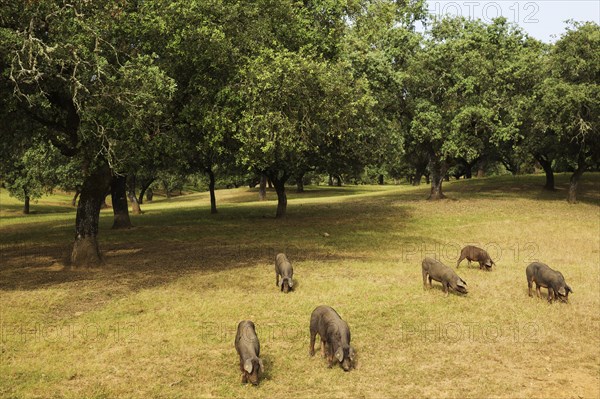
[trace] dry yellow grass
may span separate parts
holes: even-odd
[[[0,396],[45,398],[182,397],[307,397],[560,398],[597,398],[600,394],[600,209],[599,174],[584,175],[582,202],[572,207],[563,200],[564,192],[543,194],[539,176],[487,179],[446,185],[451,200],[433,203],[422,200],[427,187],[350,187],[343,190],[313,187],[303,195],[291,195],[287,220],[272,220],[273,202],[255,203],[256,191],[243,189],[219,191],[220,214],[209,216],[205,193],[144,206],[146,214],[134,218],[135,230],[110,231],[111,213],[103,210],[101,241],[107,264],[98,270],[66,270],[62,262],[71,237],[73,212],[65,207],[52,217],[42,212],[24,223],[11,209],[12,203],[2,196],[0,295]],[[357,369],[346,374],[339,368],[328,369],[324,359],[308,357],[308,324],[311,311],[319,304],[332,305],[349,324],[358,357]],[[489,274],[463,262],[457,272],[468,282],[470,294],[444,297],[438,285],[426,292],[422,287],[420,263],[423,256],[436,256],[454,268],[460,247],[470,242],[488,248],[498,267]],[[256,323],[267,373],[258,387],[241,385],[233,343],[237,321],[250,318]],[[574,291],[567,306],[527,296],[525,265],[537,259],[561,271]],[[294,266],[297,290],[287,295],[277,292],[273,267],[274,255],[286,250]]]

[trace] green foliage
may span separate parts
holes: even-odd
[[[25,149],[23,153],[19,154],[15,154],[11,157],[3,160],[1,170],[3,177],[3,181],[10,195],[24,201],[26,197],[32,200],[38,199],[45,194],[51,193],[54,187],[58,185],[65,174],[66,159],[51,144],[44,142],[36,142],[34,146]]]
[[[136,11],[127,4],[104,1],[61,4],[50,1],[34,2],[19,2],[17,6],[3,12],[4,18],[10,21],[12,25],[3,27],[4,46],[8,51],[4,60],[9,66],[9,77],[13,85],[15,100],[21,113],[44,128],[44,135],[62,152],[70,156],[78,154],[89,164],[99,156],[117,169],[133,152],[131,146],[140,131],[156,131],[155,119],[161,117],[161,109],[175,89],[173,82],[154,63],[154,56],[141,53],[135,45],[136,37],[120,36],[129,22],[128,13]]]
[[[556,133],[557,138],[562,148],[562,153],[575,164],[588,165],[597,163],[600,159],[600,56],[597,49],[600,45],[600,25],[593,23],[574,24],[561,38],[555,45],[550,53],[550,74],[544,81],[542,87],[543,117],[546,128]]]
[[[330,168],[332,163],[360,159],[359,154],[368,138],[368,115],[374,101],[370,95],[366,79],[354,78],[348,64],[311,58],[307,55],[284,51],[266,50],[250,61],[248,65],[241,73],[239,101],[243,105],[239,129],[236,135],[241,144],[239,155],[240,162],[252,170],[259,171],[282,172],[288,175],[311,168],[319,167]]]
[[[74,160],[56,166],[61,186],[74,188],[95,164],[108,163],[115,172],[133,174],[148,182],[161,171],[180,174],[217,171],[220,179],[235,179],[248,173],[272,172],[291,176],[310,171],[357,177],[366,170],[393,176],[424,172],[424,164],[430,156],[458,167],[454,171],[482,162],[491,164],[499,160],[508,168],[527,164],[528,157],[592,166],[599,164],[599,31],[597,23],[573,24],[555,45],[542,45],[502,17],[488,24],[458,17],[427,21],[425,1],[291,0],[242,0],[113,2],[108,0],[68,3],[43,0],[34,2],[11,2],[0,10],[0,88],[1,156],[7,160],[12,148],[35,148],[38,135]],[[425,34],[415,32],[417,21],[427,22]]]
[[[424,157],[443,162],[435,165],[457,165],[451,172],[469,174],[475,164],[488,164],[501,160],[505,165],[522,164],[522,154],[514,158],[515,149],[523,136],[523,126],[532,126],[535,122],[527,121],[535,104],[533,92],[538,78],[543,47],[536,41],[527,37],[520,29],[501,18],[497,18],[490,24],[459,18],[442,18],[434,21],[424,36],[423,44],[417,48],[407,62],[407,86],[408,130],[405,136],[405,146],[408,163],[421,170]]]

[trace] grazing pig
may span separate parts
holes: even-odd
[[[276,279],[276,285],[278,285],[283,292],[287,293],[293,286],[293,269],[291,264],[286,255],[280,252],[276,257],[275,265]]]
[[[240,359],[240,370],[242,373],[242,383],[250,382],[254,385],[258,385],[259,379],[259,373],[263,373],[264,369],[262,360],[258,357],[260,353],[260,346],[258,338],[256,334],[254,322],[247,320],[239,323],[237,328],[237,332],[235,340],[235,347]]]
[[[538,262],[534,262],[527,266],[526,271],[528,286],[528,291],[530,298],[532,295],[532,285],[535,281],[536,286],[536,290],[538,298],[541,297],[540,286],[548,289],[548,302],[552,302],[553,299],[558,299],[563,302],[568,302],[568,297],[569,293],[574,291],[567,285],[563,276],[559,271],[555,271],[545,264]]]
[[[481,270],[485,266],[486,270],[490,271],[494,263],[491,259],[488,253],[484,250],[480,248],[470,245],[468,245],[461,250],[460,256],[457,262],[457,269],[462,260],[467,259],[469,267],[471,265],[471,261],[478,261]]]
[[[350,331],[347,323],[341,319],[337,312],[332,308],[328,306],[321,305],[314,309],[311,315],[310,326],[310,346],[309,350],[310,356],[314,356],[314,346],[317,332],[321,340],[321,351],[322,355],[327,357],[330,369],[334,363],[334,357],[341,365],[344,371],[348,371],[354,367],[354,362],[355,354],[354,350],[350,345]]]
[[[427,279],[431,288],[432,284],[432,280],[434,280],[442,283],[446,297],[448,294],[448,286],[457,292],[465,294],[469,292],[466,287],[467,283],[456,274],[453,269],[432,258],[426,257],[422,263],[422,274],[424,287],[427,288]]]

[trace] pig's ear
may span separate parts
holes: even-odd
[[[262,359],[258,358],[259,366],[261,372],[264,372],[264,367]]]
[[[288,280],[288,284],[291,289],[293,286],[293,281],[290,277]]]
[[[280,280],[279,278],[278,286],[281,287],[282,287],[284,279],[282,277]]]
[[[570,286],[566,285],[564,286],[566,286],[566,290],[571,293],[573,293],[573,291]]]
[[[335,356],[338,361],[341,362],[343,361],[343,357],[344,357],[343,351],[341,347],[339,347],[335,353]]]
[[[562,296],[566,296],[567,292],[565,289],[565,287],[560,287],[558,291],[558,293]]]
[[[352,346],[351,348],[350,346],[349,351],[349,357],[350,361],[352,361],[353,362],[355,358],[355,352]]]
[[[247,359],[244,363],[244,370],[249,373],[252,373],[253,367],[251,359]]]
[[[457,287],[458,286],[465,288],[466,284],[468,284],[464,281],[465,280],[459,279],[457,283]]]

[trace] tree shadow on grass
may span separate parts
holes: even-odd
[[[561,201],[566,202],[569,185],[570,174],[566,173],[555,174],[555,191],[544,190],[545,179],[544,175],[502,176],[490,178],[462,180],[444,184],[444,191],[450,198],[454,198],[498,199],[502,200],[521,198],[544,201]],[[600,205],[600,173],[585,173],[578,184],[577,200],[582,203],[594,205]]]
[[[286,186],[286,194],[289,201],[298,198],[321,198],[347,196],[362,194],[375,191],[372,186],[349,186],[339,187],[317,186],[305,186],[304,192],[299,193],[291,186]],[[255,203],[258,198],[258,188],[249,188],[218,189],[215,193],[217,198],[217,208],[224,201],[230,204]],[[169,199],[163,197],[151,204],[180,204],[193,202],[205,199],[208,204],[209,198],[209,191],[195,193],[189,195],[173,197]],[[267,188],[267,200],[262,204],[277,201],[277,195],[274,188]]]
[[[367,234],[376,240],[378,236],[387,236],[398,228],[398,224],[387,217],[391,214],[403,220],[409,220],[408,209],[388,209],[372,202],[380,199],[347,201],[343,207],[329,209],[315,203],[291,212],[285,220],[263,219],[261,207],[248,206],[233,208],[214,217],[197,208],[166,209],[162,211],[135,218],[134,223],[139,227],[128,230],[109,230],[110,217],[103,218],[101,224],[100,246],[106,265],[96,269],[69,269],[66,261],[70,250],[69,239],[71,227],[61,222],[46,222],[41,230],[39,225],[32,230],[25,225],[12,227],[8,243],[2,249],[3,266],[0,270],[0,290],[30,290],[79,281],[95,281],[110,291],[112,286],[127,291],[134,291],[168,283],[192,273],[217,273],[228,270],[253,267],[259,264],[272,265],[277,253],[285,251],[293,262],[309,261],[324,262],[353,259],[352,248],[367,249],[371,246],[361,238],[360,234]],[[52,230],[55,226],[64,240],[47,243],[43,231]],[[12,240],[32,231],[26,243]],[[325,237],[320,233],[324,230],[332,231],[332,237]],[[363,221],[366,207],[371,218]],[[270,266],[268,274],[275,274]]]
[[[14,225],[2,230],[1,242],[0,290],[28,290],[81,281],[94,281],[108,291],[128,292],[164,284],[193,273],[217,273],[227,270],[253,267],[259,264],[272,265],[277,252],[286,252],[292,261],[327,262],[362,258],[366,252],[380,257],[374,246],[383,245],[387,251],[399,242],[436,244],[431,238],[411,235],[411,225],[419,222],[411,219],[411,199],[423,200],[428,188],[401,189],[370,196],[350,196],[327,203],[290,203],[287,218],[279,220],[264,216],[267,208],[257,203],[227,207],[216,215],[209,215],[207,207],[167,208],[132,218],[136,228],[128,230],[111,230],[112,215],[104,211],[101,217],[100,248],[106,261],[103,267],[91,270],[72,270],[65,266],[71,249],[72,225],[63,220],[31,224]],[[450,184],[447,191],[461,197],[478,189],[486,191],[477,193],[476,198],[507,198],[507,178],[499,183],[485,179]],[[535,184],[544,181],[542,176],[526,177],[524,186],[509,193],[508,197],[536,198]],[[590,178],[583,186],[581,198],[594,200],[599,174],[590,174]]]
[[[2,220],[7,220],[32,217],[41,215],[75,213],[77,208],[75,207],[60,205],[42,205],[32,204],[30,207],[30,214],[23,214],[23,205],[19,204],[2,204],[1,209],[3,213]]]

